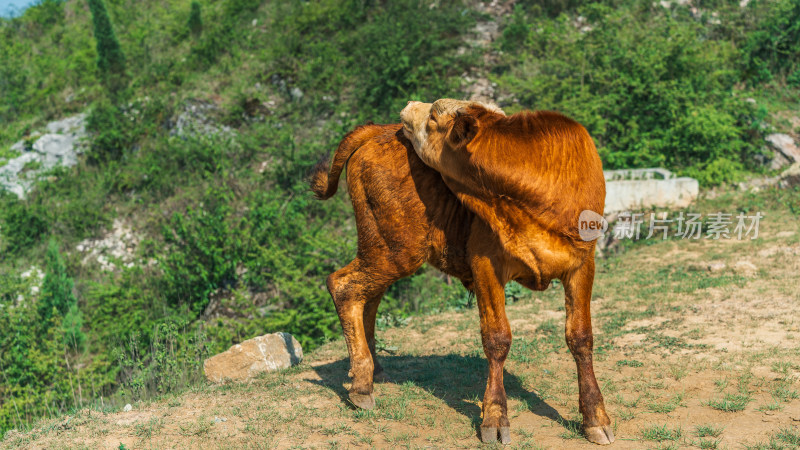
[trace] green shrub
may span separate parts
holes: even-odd
[[[0,199],[1,208],[0,213],[0,219],[2,219],[2,228],[0,228],[1,243],[5,253],[14,255],[38,243],[43,235],[49,231],[49,224],[46,210],[41,203],[20,201],[15,196],[5,193]]]
[[[108,99],[100,99],[93,107],[87,119],[87,128],[93,135],[91,142],[91,151],[89,155],[89,160],[96,164],[119,159],[134,142],[129,121],[125,117],[123,111]]]
[[[579,9],[590,29],[577,28],[570,17],[561,16],[556,20],[529,18],[526,33],[519,11],[512,22],[512,34],[503,36],[500,45],[509,49],[506,59],[507,69],[497,78],[500,85],[525,108],[559,110],[581,122],[594,138],[607,168],[625,168],[664,166],[682,173],[691,173],[700,177],[706,186],[733,180],[744,169],[755,169],[755,156],[758,152],[758,134],[750,127],[756,115],[753,107],[733,92],[738,76],[734,69],[737,52],[727,41],[706,40],[704,27],[690,21],[680,21],[655,7],[651,8],[640,5],[617,11],[598,3]],[[517,45],[524,37],[524,45]]]
[[[188,27],[190,31],[193,35],[199,35],[202,31],[201,4],[194,0],[191,4],[191,9],[188,21]]]
[[[200,314],[208,303],[209,295],[219,287],[233,287],[236,282],[236,267],[241,257],[242,240],[231,207],[231,193],[220,189],[210,189],[198,207],[190,207],[185,214],[175,213],[168,227],[164,229],[163,235],[165,242],[174,248],[161,258],[161,265],[164,271],[165,295],[174,306],[187,306],[195,314]]]
[[[748,4],[746,14],[756,16],[754,30],[746,35],[742,47],[742,68],[744,76],[751,84],[756,84],[769,81],[776,77],[785,77],[790,84],[795,82],[793,77],[800,69],[800,1],[794,0],[767,1],[763,0],[757,0]]]
[[[81,349],[86,339],[85,335],[82,330],[83,323],[82,318],[73,289],[73,280],[68,275],[56,241],[51,240],[48,245],[46,257],[45,275],[42,285],[40,297],[37,304],[38,311],[43,323],[47,323],[54,315],[60,318],[63,329],[65,344],[76,350]]]

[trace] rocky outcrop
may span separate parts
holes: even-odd
[[[17,142],[10,149],[22,154],[11,159],[0,168],[0,186],[22,198],[31,190],[34,184],[42,175],[56,167],[61,166],[69,167],[76,165],[78,161],[77,157],[83,150],[82,142],[86,135],[85,123],[86,117],[85,113],[64,119],[48,123],[46,127],[47,133],[40,136],[29,146],[30,139]]]
[[[289,333],[280,332],[253,338],[233,346],[226,351],[205,360],[204,365],[205,376],[210,382],[221,383],[228,381],[245,381],[250,380],[262,373],[285,369],[300,363],[303,357],[302,349],[298,341]]]
[[[766,136],[765,140],[773,151],[773,157],[769,163],[771,169],[778,169],[787,165],[798,163],[800,162],[800,150],[792,137],[786,134],[778,133],[774,133]]]

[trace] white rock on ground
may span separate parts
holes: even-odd
[[[204,370],[207,380],[216,383],[222,383],[228,381],[247,381],[262,373],[285,369],[300,363],[303,357],[302,349],[299,343],[290,333],[278,332],[253,338],[233,346],[226,351],[204,361]]]
[[[48,133],[41,136],[33,143],[31,151],[25,151],[26,147],[24,139],[12,145],[11,149],[23,154],[10,160],[0,168],[0,186],[22,198],[28,193],[40,175],[58,166],[73,166],[77,164],[77,155],[82,152],[82,142],[86,134],[85,126],[86,114],[79,115],[48,123],[46,127]]]
[[[86,255],[81,259],[84,265],[96,260],[100,265],[102,270],[112,270],[116,268],[116,262],[120,262],[127,267],[135,263],[136,251],[141,238],[134,231],[129,224],[119,219],[115,219],[110,230],[101,237],[85,239],[78,244],[75,249]]]

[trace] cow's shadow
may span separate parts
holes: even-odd
[[[426,356],[395,356],[379,357],[379,361],[384,368],[389,383],[403,384],[410,382],[442,400],[448,405],[471,420],[475,429],[479,431],[481,411],[475,400],[482,398],[485,389],[488,372],[486,359],[475,356],[464,356],[455,354]],[[537,415],[548,418],[566,426],[570,421],[563,418],[560,414],[537,395],[525,389],[517,376],[504,371],[504,383],[508,397],[525,401],[530,411]],[[348,381],[349,359],[337,361],[313,367],[322,381],[313,381],[330,389],[338,395],[343,403],[353,407],[348,400],[348,392],[344,385]],[[381,399],[377,396],[377,408],[381,408]]]

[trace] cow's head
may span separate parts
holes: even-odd
[[[411,101],[400,113],[404,134],[412,143],[416,152],[426,164],[440,171],[444,170],[442,157],[444,152],[465,150],[470,141],[476,136],[481,125],[481,118],[487,116],[506,115],[498,106],[479,102],[448,99],[440,99],[432,103],[426,103]]]

